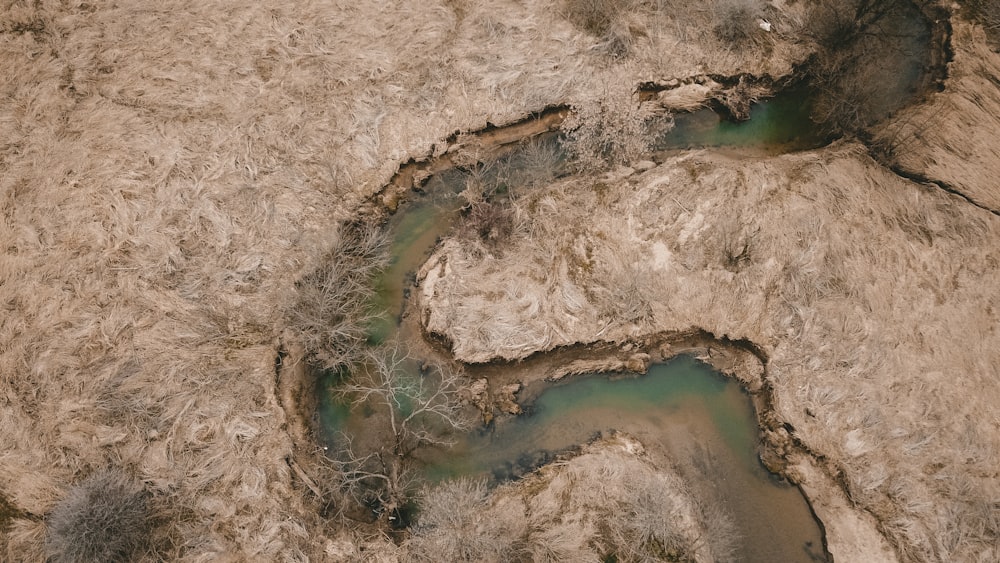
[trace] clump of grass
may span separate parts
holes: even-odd
[[[69,490],[65,498],[57,504],[48,519],[48,535],[46,539],[46,550],[50,561],[54,563],[111,562],[131,561],[149,548],[151,520],[147,494],[141,485],[117,470],[103,470],[94,474]]]
[[[424,490],[419,502],[421,511],[408,545],[408,559],[412,561],[453,561],[457,562],[504,561],[519,560],[524,550],[524,524],[516,520],[489,513],[490,493],[485,481],[481,479],[460,478]]]

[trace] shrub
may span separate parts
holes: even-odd
[[[764,32],[760,29],[758,20],[763,17],[763,6],[759,0],[718,0],[715,7],[716,21],[714,32],[719,39],[737,47],[743,47],[754,44],[762,37]]]
[[[408,544],[409,559],[414,561],[495,562],[519,560],[524,548],[524,530],[518,514],[512,519],[487,511],[489,503],[489,491],[484,480],[463,478],[443,483],[424,491],[420,503],[420,512],[417,523],[412,529],[412,536]]]
[[[631,52],[633,36],[623,14],[636,7],[638,3],[634,0],[565,0],[563,14],[565,18],[577,27],[599,39],[598,50],[614,59],[623,59]]]
[[[566,0],[563,12],[565,18],[578,27],[597,37],[602,37],[610,31],[620,13],[632,7],[633,0]]]
[[[348,223],[342,227],[340,240],[329,252],[322,264],[297,283],[298,299],[286,314],[288,327],[295,332],[305,347],[310,361],[321,368],[336,370],[353,364],[363,353],[369,329],[377,314],[372,309],[371,304],[374,293],[373,276],[388,263],[387,240],[383,232],[375,226],[359,223]]]
[[[63,500],[58,503],[48,518],[48,535],[46,541],[46,549],[50,561],[56,563],[111,562],[130,561],[148,548],[151,526],[147,495],[140,484],[116,470],[104,470],[94,474],[72,488]]]

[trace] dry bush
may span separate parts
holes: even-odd
[[[338,370],[355,363],[362,353],[371,324],[377,316],[370,304],[374,294],[373,279],[376,273],[388,263],[387,238],[381,230],[373,226],[357,222],[344,225],[338,242],[329,252],[319,267],[297,282],[298,300],[286,313],[287,323],[304,345],[311,361],[323,369]]]
[[[627,20],[627,15],[643,4],[640,0],[564,0],[562,13],[565,18],[579,28],[600,40],[595,50],[613,59],[623,59],[631,54],[634,38],[634,33]]]
[[[567,172],[561,148],[556,139],[542,138],[534,138],[523,145],[510,160],[509,176],[511,185],[517,188],[526,188],[535,187],[549,183]]]
[[[565,0],[563,8],[564,17],[578,27],[597,37],[602,36],[609,31],[612,25],[623,11],[630,9],[635,4],[634,0]]]
[[[57,504],[48,518],[48,532],[46,547],[50,561],[58,563],[121,562],[132,560],[149,548],[151,521],[147,495],[140,484],[116,470],[103,470],[94,474],[69,490],[65,498]]]
[[[463,215],[462,220],[458,226],[458,234],[469,240],[476,240],[492,251],[498,251],[516,230],[516,216],[515,212],[507,201],[481,201],[471,205]]]
[[[651,139],[647,131],[647,124],[654,116],[639,101],[631,86],[623,84],[616,84],[608,87],[601,98],[575,107],[573,115],[563,123],[563,128],[566,132],[568,151],[578,171],[594,171],[625,164],[639,159],[650,153]]]
[[[407,542],[409,561],[499,562],[521,560],[524,550],[524,530],[520,514],[500,514],[488,512],[490,501],[490,493],[485,481],[481,479],[460,478],[424,490],[419,500],[420,512],[416,525],[411,528],[412,536]]]
[[[734,47],[742,48],[760,43],[765,36],[765,32],[759,27],[758,20],[764,16],[764,3],[760,0],[717,0],[715,4],[715,22],[713,30],[717,38]]]

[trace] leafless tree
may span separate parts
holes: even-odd
[[[295,332],[305,346],[311,361],[320,368],[334,370],[350,366],[362,355],[369,329],[377,314],[370,306],[373,295],[372,277],[388,263],[387,237],[377,226],[356,222],[342,226],[339,240],[320,265],[297,283],[298,299],[286,314],[288,326]]]
[[[338,394],[356,409],[369,408],[378,414],[373,418],[380,427],[371,430],[380,437],[374,444],[363,444],[347,435],[340,455],[344,486],[377,505],[383,513],[390,514],[401,506],[412,491],[417,481],[411,463],[411,456],[418,447],[430,445],[452,445],[455,434],[471,427],[473,419],[460,396],[462,375],[437,365],[415,369],[415,363],[396,342],[367,352],[365,360],[347,382],[338,388]]]

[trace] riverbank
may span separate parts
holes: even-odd
[[[970,480],[989,490],[992,458],[986,454],[996,438],[989,432],[991,398],[973,390],[988,384],[996,358],[993,350],[996,287],[975,281],[990,272],[996,258],[998,225],[993,215],[946,194],[901,179],[868,158],[860,146],[844,143],[819,151],[746,161],[701,151],[678,156],[647,172],[602,181],[607,188],[594,190],[595,181],[566,180],[530,196],[521,204],[532,210],[527,229],[511,238],[503,255],[470,256],[468,243],[447,239],[420,281],[426,329],[443,335],[458,359],[470,362],[520,358],[555,346],[593,342],[629,342],[650,333],[698,328],[757,345],[768,357],[768,381],[774,390],[774,415],[815,458],[826,460],[829,478],[841,482],[851,503],[873,513],[901,557],[926,550],[943,533],[922,510],[934,506],[968,516],[979,498],[941,487],[942,478]],[[967,443],[976,453],[959,462],[946,453],[956,443]],[[906,499],[924,499],[927,504],[901,502],[899,483],[906,482]],[[986,548],[985,538],[960,547],[974,550]],[[928,474],[925,454],[940,459]],[[983,441],[968,444],[970,434]],[[837,523],[824,521],[829,532]]]
[[[295,300],[295,282],[315,267],[338,237],[334,224],[356,216],[359,205],[387,184],[401,164],[446,150],[450,135],[516,122],[547,107],[628,104],[635,84],[718,73],[782,76],[810,54],[791,34],[803,3],[776,3],[775,32],[765,44],[736,49],[713,36],[713,14],[697,2],[648,13],[644,2],[597,35],[556,12],[548,1],[491,3],[403,2],[393,6],[249,5],[120,2],[114,6],[40,3],[10,5],[0,18],[0,59],[5,63],[0,110],[0,170],[5,248],[0,297],[6,308],[0,338],[0,427],[0,494],[14,509],[4,511],[0,550],[9,560],[45,560],[46,517],[76,482],[110,465],[141,481],[161,517],[152,539],[151,559],[335,560],[361,545],[367,558],[391,551],[380,539],[370,542],[326,517],[309,475],[288,460],[298,449],[312,452],[317,445],[289,428],[298,415],[277,372],[286,327],[284,313]],[[843,463],[854,501],[874,512],[886,528],[897,525],[926,536],[893,541],[933,555],[900,551],[906,557],[947,559],[955,550],[936,522],[959,522],[949,533],[960,539],[975,525],[944,513],[991,509],[962,492],[980,486],[989,501],[995,416],[981,410],[989,388],[994,300],[969,294],[971,285],[989,286],[992,227],[950,231],[945,197],[928,226],[902,209],[886,208],[880,218],[919,238],[886,238],[891,253],[955,238],[983,251],[969,269],[950,261],[951,285],[937,274],[939,253],[925,255],[928,272],[895,269],[922,305],[936,291],[947,306],[970,298],[969,326],[911,315],[869,311],[879,327],[867,326],[863,308],[842,329],[867,331],[867,349],[892,350],[888,367],[899,367],[917,335],[932,352],[936,374],[900,380],[902,396],[936,397],[929,410],[905,414],[907,436],[885,429],[903,465]],[[831,368],[840,376],[874,373],[837,364],[814,337],[840,333],[793,308],[776,318],[771,301],[762,345],[772,346],[779,412],[800,432],[835,442],[816,451],[876,456],[867,435],[872,418],[854,413],[824,430],[786,415],[800,406],[793,384],[805,384],[804,371]],[[839,380],[831,375],[804,389],[813,402],[870,404],[839,395]],[[949,463],[921,477],[910,453],[933,450]],[[938,416],[946,429],[926,443],[917,437],[922,416]],[[927,158],[944,159],[966,129],[950,130]],[[863,200],[868,165],[839,179],[860,184],[847,190]],[[834,266],[807,261],[799,265],[809,283]],[[814,367],[787,367],[818,350]],[[809,333],[811,345],[790,346],[798,331]],[[843,205],[835,198],[815,201],[839,213]],[[683,331],[702,320],[689,311],[680,326]],[[946,374],[960,382],[955,387],[937,384]],[[954,411],[973,416],[963,430]],[[957,450],[966,451],[966,466],[956,466]],[[911,303],[899,297],[892,304],[909,311]],[[955,350],[970,343],[981,355]],[[855,157],[836,158],[838,171]],[[806,403],[817,416],[832,412]],[[876,256],[871,266],[889,277]],[[935,514],[918,512],[935,502]],[[694,261],[698,249],[683,250]]]

